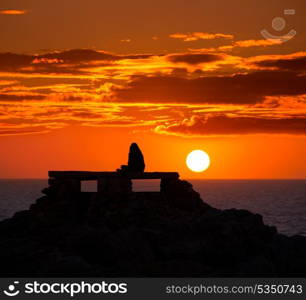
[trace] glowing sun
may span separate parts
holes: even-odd
[[[205,152],[201,150],[194,150],[188,154],[186,160],[187,167],[192,171],[195,172],[202,172],[206,170],[209,166],[210,164],[210,160],[209,155]]]

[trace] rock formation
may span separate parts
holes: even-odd
[[[66,179],[58,174],[57,178],[50,179],[50,186],[43,190],[44,196],[39,199],[26,211],[16,213],[13,218],[0,222],[0,255],[1,275],[5,277],[126,277],[252,277],[306,277],[306,238],[301,236],[288,237],[277,233],[275,228],[264,224],[260,215],[237,209],[223,210],[216,209],[203,202],[198,193],[194,191],[191,184],[176,177],[163,175],[160,193],[134,193],[124,188],[117,192],[117,184],[106,192],[90,193],[80,193],[78,180]],[[105,173],[92,173],[87,176],[100,178]],[[104,176],[124,176],[115,172]],[[71,173],[71,178],[77,174]]]

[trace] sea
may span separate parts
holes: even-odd
[[[262,214],[265,224],[276,226],[279,232],[289,236],[296,235],[302,235],[306,236],[306,180],[188,180],[193,186],[195,190],[199,192],[203,201],[217,208],[224,209],[236,208],[237,209],[246,209],[252,212]],[[41,179],[0,179],[0,220],[8,218],[12,216],[18,211],[28,209],[31,204],[38,198],[42,196],[41,191],[47,184],[47,180]],[[153,191],[158,189],[156,182],[144,181],[135,183],[136,191]],[[92,189],[89,183],[88,190]]]

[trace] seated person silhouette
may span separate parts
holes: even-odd
[[[122,165],[120,169],[116,170],[119,172],[144,172],[145,167],[144,158],[142,153],[140,149],[136,143],[132,143],[130,146],[128,158],[128,165]]]

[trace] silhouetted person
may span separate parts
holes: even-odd
[[[132,143],[130,147],[128,161],[128,171],[133,172],[143,172],[145,168],[144,158],[142,153],[140,149],[136,143]]]
[[[130,148],[128,158],[128,165],[121,165],[121,169],[117,169],[118,172],[143,172],[145,168],[144,158],[142,153],[140,149],[136,143],[132,143],[130,146]]]

